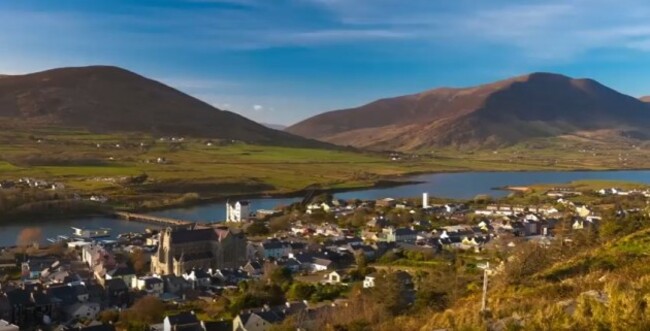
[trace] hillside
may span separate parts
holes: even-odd
[[[435,147],[498,147],[516,144],[534,138],[541,138],[586,133],[597,133],[598,137],[622,136],[644,139],[649,137],[644,133],[650,126],[650,107],[640,100],[620,93],[590,79],[573,79],[562,75],[546,73],[536,73],[469,88],[440,88],[416,94],[379,100],[357,108],[327,112],[305,120],[290,127],[286,131],[295,134],[337,144],[374,149],[390,149],[406,151],[420,150]]]
[[[30,74],[13,76],[3,75],[0,80],[0,120],[11,127],[27,129],[38,127],[78,128],[100,133],[131,132],[163,136],[179,135],[206,138],[232,139],[265,144],[292,146],[326,146],[320,143],[268,128],[234,113],[217,109],[208,104],[161,83],[120,68],[107,66],[93,66],[89,67],[63,68]]]
[[[650,96],[644,96],[638,99],[640,100],[647,103],[650,102]]]

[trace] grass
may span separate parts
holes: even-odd
[[[560,146],[552,143],[531,153],[528,149],[532,146],[519,145],[496,151],[470,151],[446,149],[411,155],[403,155],[402,160],[392,162],[386,153],[364,153],[347,151],[248,145],[249,144],[214,141],[209,147],[203,139],[186,139],[181,143],[162,141],[156,137],[133,134],[122,135],[93,133],[74,129],[45,128],[28,132],[15,132],[8,130],[0,131],[0,179],[16,179],[22,177],[46,178],[64,183],[73,190],[85,193],[102,193],[125,199],[143,199],[182,194],[174,191],[197,192],[206,197],[240,194],[266,194],[294,192],[316,184],[326,188],[346,189],[370,186],[382,179],[393,178],[412,173],[460,171],[565,170],[580,169],[612,169],[637,165],[637,161],[647,162],[648,157],[638,153],[631,157],[627,165],[621,165],[613,155],[627,155],[635,151],[602,151],[598,158],[566,152],[583,149],[580,145]],[[118,184],[123,178],[137,175],[145,173],[149,176],[149,182],[141,187],[128,187]],[[167,164],[159,164],[154,161],[159,158],[166,158]],[[561,146],[565,152],[557,151]]]

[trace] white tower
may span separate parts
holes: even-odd
[[[226,203],[226,222],[241,222],[247,220],[250,216],[249,201],[238,201],[235,203],[228,201]]]
[[[429,208],[428,193],[426,192],[422,194],[422,207],[423,209],[427,209]]]

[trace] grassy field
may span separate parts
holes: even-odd
[[[136,134],[101,134],[56,128],[25,132],[14,132],[7,130],[0,131],[0,179],[17,179],[23,177],[41,178],[64,183],[69,189],[88,194],[106,194],[121,200],[172,197],[193,191],[208,198],[242,194],[271,194],[295,192],[313,185],[329,188],[345,189],[370,186],[382,179],[389,179],[412,173],[452,171],[558,170],[639,168],[650,161],[644,151],[631,147],[620,150],[597,150],[592,146],[588,153],[580,144],[560,146],[556,143],[539,143],[535,146],[516,146],[496,151],[439,150],[420,154],[401,155],[399,160],[391,160],[388,153],[366,153],[336,150],[324,150],[248,145],[240,142],[185,139],[181,142]],[[124,185],[125,179],[147,173],[149,179],[142,185]]]

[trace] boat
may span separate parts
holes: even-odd
[[[59,235],[55,237],[46,238],[47,241],[51,243],[57,243],[70,241],[68,240],[71,239],[67,236],[63,235]]]
[[[99,228],[95,229],[89,228],[84,228],[72,227],[73,231],[73,235],[76,237],[89,239],[110,237],[110,233],[111,229],[109,228]]]

